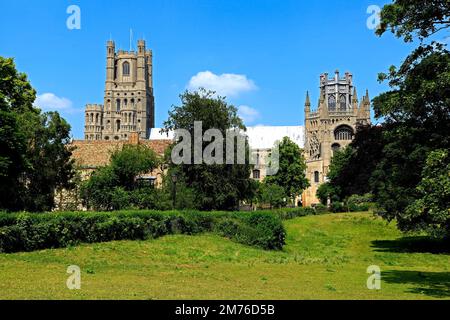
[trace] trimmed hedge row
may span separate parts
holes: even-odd
[[[287,220],[306,216],[322,214],[313,208],[309,207],[298,207],[296,208],[283,208],[275,210],[272,212],[276,215],[282,220]]]
[[[79,212],[34,214],[24,213],[13,214],[7,213],[0,213],[0,252],[7,253],[66,247],[84,243],[95,243],[119,240],[139,240],[152,239],[171,234],[186,234],[191,235],[206,232],[212,232],[231,239],[236,242],[269,250],[281,250],[285,243],[286,232],[280,220],[299,216],[300,212],[289,211],[271,212],[254,212],[250,213],[236,212],[215,212],[211,213],[192,211],[174,212],[142,211],[123,211],[125,212],[101,213]]]

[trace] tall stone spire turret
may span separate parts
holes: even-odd
[[[354,87],[352,98],[352,105],[354,114],[357,114],[358,112],[358,97],[356,87]]]
[[[305,112],[309,113],[311,110],[311,104],[309,95],[309,91],[307,91],[306,96],[305,108]]]

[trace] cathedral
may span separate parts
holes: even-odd
[[[147,50],[145,41],[139,40],[137,46],[137,51],[116,51],[115,44],[112,40],[107,42],[106,77],[104,99],[104,104],[87,104],[85,111],[85,140],[128,140],[132,133],[138,133],[140,138],[149,139],[151,130],[155,126],[154,113],[153,77],[152,50]]]
[[[104,104],[87,104],[85,111],[85,140],[73,142],[78,147],[73,156],[83,169],[92,170],[107,163],[111,150],[126,143],[145,143],[161,153],[173,142],[173,133],[161,135],[161,129],[155,128],[155,107],[153,89],[152,51],[146,49],[145,41],[139,39],[136,51],[116,50],[114,41],[107,41],[106,75]],[[305,109],[305,126],[266,126],[248,127],[247,133],[252,154],[256,160],[256,164],[251,174],[253,179],[263,181],[266,175],[265,157],[271,154],[275,142],[281,140],[286,136],[303,148],[307,165],[306,176],[312,185],[303,192],[302,199],[303,206],[310,206],[319,203],[316,194],[318,187],[326,181],[333,153],[351,143],[356,132],[357,126],[370,123],[370,99],[367,90],[360,103],[353,82],[353,75],[347,72],[342,78],[337,70],[331,78],[326,72],[320,76],[320,96],[317,108],[312,111],[309,92],[306,96]],[[158,173],[150,178],[157,180]]]

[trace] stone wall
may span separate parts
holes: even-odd
[[[93,170],[99,167],[104,166],[109,164],[111,155],[114,152],[122,149],[125,144],[140,144],[145,145],[154,150],[157,154],[162,156],[167,148],[171,145],[172,141],[170,140],[140,140],[133,136],[127,141],[98,141],[76,140],[72,142],[71,146],[75,148],[73,152],[73,157],[77,166],[83,170]]]

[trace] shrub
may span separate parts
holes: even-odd
[[[273,212],[282,220],[287,220],[305,216],[314,215],[316,214],[316,210],[310,207],[300,207],[296,208],[285,208],[279,209]]]
[[[286,196],[285,191],[282,187],[276,184],[262,183],[259,188],[257,195],[258,200],[260,204],[267,204],[271,206],[269,207],[276,208],[280,208],[286,205],[286,201],[285,200]]]
[[[187,211],[183,212],[135,211],[131,210],[111,213],[74,213],[12,214],[0,213],[0,252],[6,253],[65,247],[82,243],[93,243],[117,240],[142,240],[156,238],[169,234],[186,234],[191,235],[206,232],[214,232],[240,243],[270,250],[281,250],[285,242],[286,233],[280,219],[277,214],[256,212],[252,213],[228,212],[220,212],[206,213],[195,211]]]
[[[327,206],[320,203],[321,204],[316,204],[314,207],[315,213],[318,215],[328,213],[329,211]]]
[[[348,211],[353,212],[365,211],[369,211],[371,208],[372,195],[370,194],[366,194],[364,195],[353,195],[348,198],[346,202],[347,202],[347,207]]]
[[[342,202],[332,202],[330,206],[330,211],[334,213],[344,212],[348,211],[345,209],[347,209]]]

